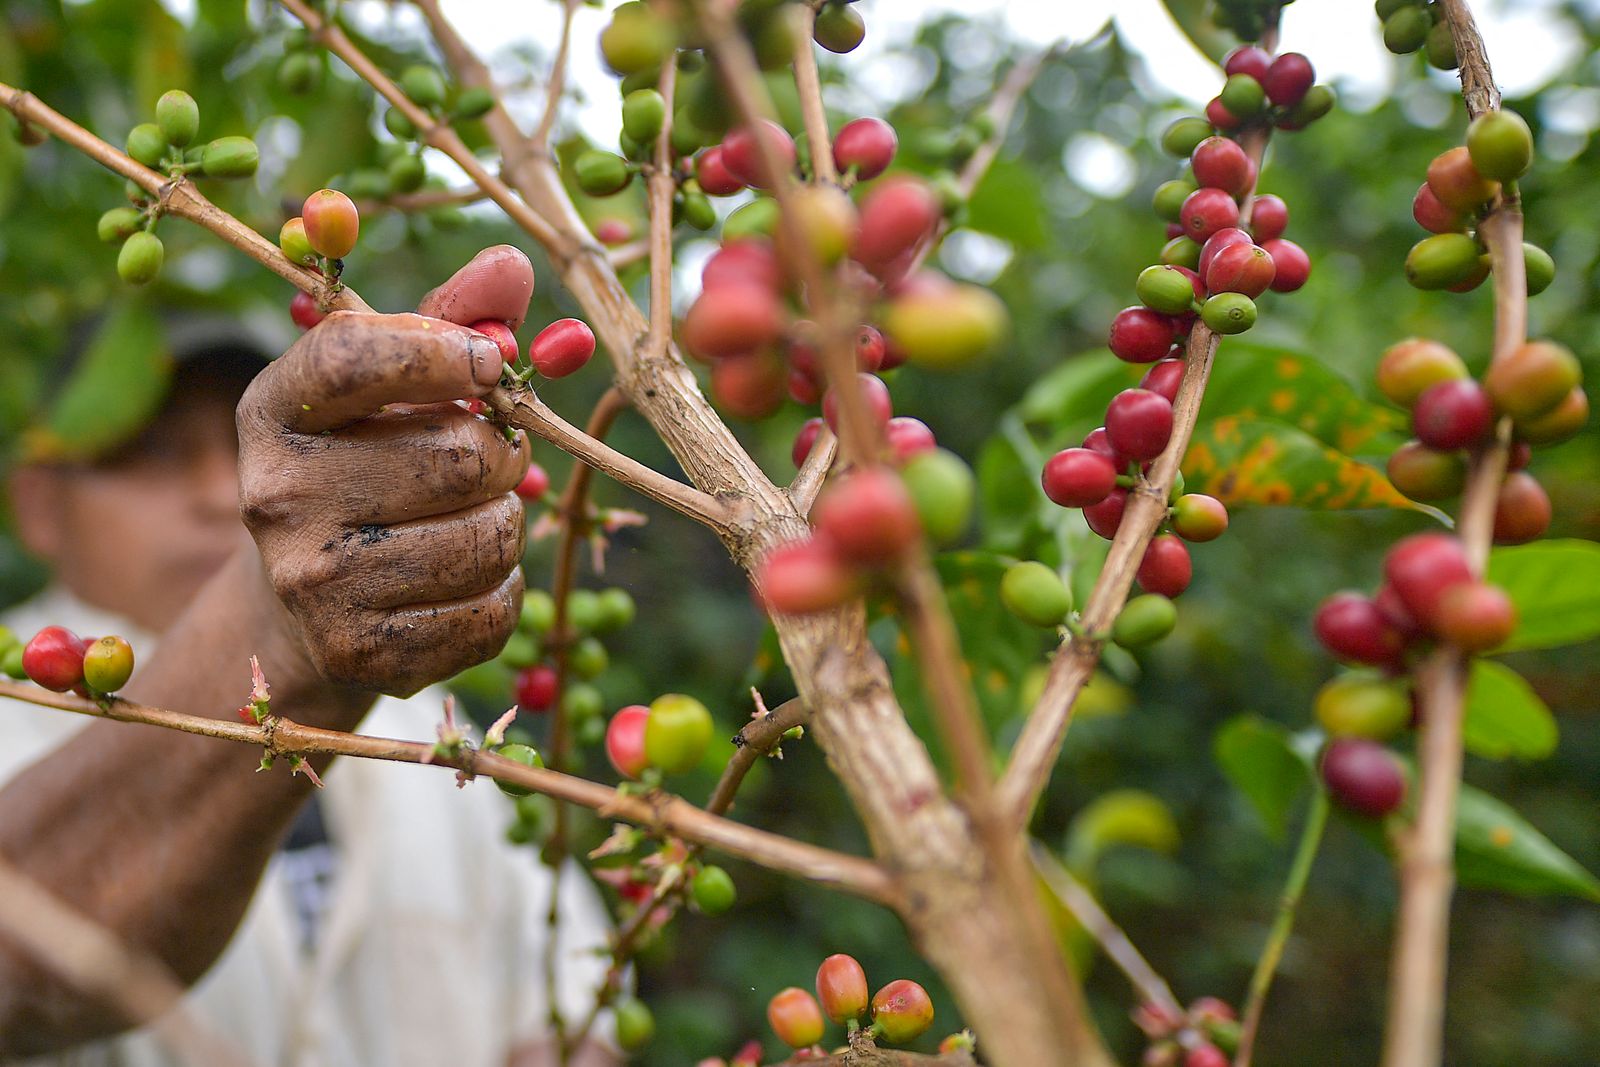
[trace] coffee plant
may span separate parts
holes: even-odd
[[[1390,856],[1397,885],[1382,1037],[1385,1067],[1442,1064],[1453,887],[1600,899],[1600,882],[1508,805],[1462,782],[1464,757],[1539,759],[1556,747],[1552,712],[1501,654],[1574,645],[1600,635],[1600,552],[1590,540],[1542,540],[1562,514],[1542,480],[1588,423],[1583,342],[1561,260],[1525,237],[1543,210],[1581,210],[1540,164],[1540,115],[1504,103],[1466,0],[1384,0],[1347,18],[1460,82],[1441,148],[1405,119],[1383,112],[1417,167],[1364,191],[1323,161],[1385,152],[1317,77],[1318,40],[1279,40],[1284,0],[1172,1],[1172,15],[1219,67],[1200,112],[1140,119],[1144,227],[1110,243],[1085,214],[1072,265],[1032,279],[971,268],[973,236],[1037,252],[1049,245],[1035,147],[1054,101],[1103,102],[1127,60],[1104,34],[1075,49],[1006,49],[980,97],[948,84],[883,116],[843,110],[875,4],[822,0],[633,0],[607,9],[585,41],[575,0],[547,57],[492,68],[466,45],[435,0],[394,3],[376,20],[334,0],[280,0],[266,11],[207,4],[196,46],[253,69],[244,106],[215,85],[128,83],[118,127],[55,67],[49,31],[71,15],[25,4],[0,59],[0,99],[14,119],[6,173],[61,174],[99,198],[97,272],[133,286],[191,285],[218,251],[173,233],[184,219],[272,274],[273,299],[300,331],[404,297],[394,270],[435,271],[481,233],[512,233],[562,288],[532,323],[458,322],[494,342],[504,367],[498,386],[460,404],[537,452],[518,488],[532,545],[518,624],[493,659],[450,683],[484,730],[446,705],[436,742],[385,742],[306,729],[274,705],[259,667],[237,721],[178,715],[121,700],[136,654],[122,637],[0,633],[4,696],[252,744],[310,776],[311,751],[435,764],[496,781],[515,806],[504,832],[553,867],[584,857],[616,906],[607,978],[585,1015],[550,1019],[564,1063],[609,1011],[620,1046],[647,1058],[665,1030],[631,968],[661,966],[680,924],[740,920],[748,887],[770,902],[776,874],[866,902],[904,924],[913,979],[882,974],[870,945],[830,944],[763,988],[745,1017],[690,1032],[702,1066],[796,1061],[1249,1067],[1261,1044],[1322,1056],[1274,1035],[1269,994],[1334,819]],[[1065,742],[1125,717],[1137,677],[1172,670],[1177,643],[1201,686],[1221,672],[1280,715],[1233,714],[1211,740],[1224,775],[1276,839],[1301,811],[1297,846],[1250,866],[1273,885],[1233,950],[1246,965],[1163,978],[1111,917],[1119,889],[1111,852],[1170,853],[1178,832],[1163,801],[1092,770]],[[655,642],[629,636],[707,575],[741,587],[766,627],[744,686],[715,690]],[[1392,543],[1356,592],[1321,583],[1357,564],[1297,573],[1290,609],[1265,576],[1343,550],[1356,528],[1228,547],[1238,527],[1279,521],[1272,508],[1379,514]],[[1208,600],[1191,612],[1191,585],[1261,599],[1263,621],[1234,641],[1302,645],[1295,670],[1320,675],[1315,693],[1203,657]],[[1070,311],[1105,346],[1070,360],[1041,359],[1040,289],[1087,290],[1089,274],[1114,279],[1119,301]],[[798,813],[842,793],[864,833],[863,853],[812,844],[811,827],[755,799],[771,830],[729,815],[753,773]],[[569,122],[566,65],[578,48],[596,49],[617,81],[617,142],[595,144]],[[1401,257],[1360,259],[1347,239],[1407,210],[1426,235]],[[967,61],[956,21],[925,29],[923,52]],[[45,420],[59,451],[88,435],[82,405]],[[67,211],[16,225],[17,245],[78,221]],[[514,109],[512,80],[533,68],[539,107]],[[122,181],[83,185],[92,160]],[[1372,386],[1347,379],[1351,343]],[[1127,983],[1089,973],[1098,951]],[[1546,326],[1532,297],[1564,300]]]

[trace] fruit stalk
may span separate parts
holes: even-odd
[[[569,63],[574,16],[583,0],[562,0],[563,18],[558,47],[549,72],[546,89],[546,99],[539,123],[529,140],[536,149],[547,149],[565,90],[566,73]],[[415,0],[433,26],[437,26],[442,20],[436,0]],[[668,112],[670,122],[671,109],[669,105]]]

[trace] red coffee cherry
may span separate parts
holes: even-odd
[[[885,428],[886,437],[896,463],[903,464],[917,455],[934,450],[938,445],[931,429],[919,419],[901,416],[891,418]]]
[[[1256,197],[1253,202],[1251,216],[1251,233],[1258,244],[1281,237],[1288,224],[1288,210],[1284,200],[1273,194],[1263,194]]]
[[[1423,338],[1408,338],[1392,346],[1383,354],[1376,372],[1377,384],[1386,397],[1401,407],[1410,409],[1422,393],[1437,383],[1468,378],[1468,371],[1461,359],[1453,350],[1438,342]]]
[[[1202,1043],[1189,1048],[1184,1056],[1183,1067],[1230,1067],[1231,1059],[1216,1046],[1208,1043]]]
[[[1241,196],[1250,187],[1251,173],[1249,157],[1238,143],[1225,137],[1213,136],[1201,142],[1192,154],[1191,161],[1195,181],[1203,188],[1221,189],[1232,197]]]
[[[536,665],[522,670],[517,674],[514,691],[516,702],[521,709],[530,713],[541,713],[550,710],[555,704],[559,695],[559,679],[556,671],[548,665]]]
[[[1185,540],[1192,542],[1207,542],[1220,537],[1227,529],[1229,517],[1226,507],[1219,499],[1203,494],[1186,494],[1179,497],[1173,504],[1170,523],[1174,532]]]
[[[806,406],[813,405],[820,400],[821,392],[820,388],[814,379],[798,369],[790,369],[786,383],[789,396],[797,403]]]
[[[326,317],[325,313],[319,310],[315,301],[310,295],[302,291],[297,291],[290,301],[290,313],[292,321],[302,330],[309,330],[318,324]]]
[[[1414,220],[1424,229],[1436,234],[1463,232],[1466,228],[1466,217],[1463,213],[1447,207],[1437,196],[1425,181],[1419,188],[1414,197],[1412,208]]]
[[[603,244],[610,247],[622,244],[629,240],[633,234],[632,227],[624,220],[612,218],[607,218],[599,221],[594,228],[594,233],[597,239]]]
[[[1280,55],[1275,59],[1265,77],[1260,79],[1268,99],[1276,106],[1292,108],[1302,100],[1315,81],[1314,69],[1308,58],[1301,53],[1289,52]]]
[[[832,545],[820,539],[813,538],[775,548],[762,563],[759,574],[759,585],[765,606],[769,612],[785,614],[807,614],[835,608],[854,597],[858,587],[857,573],[841,560]]]
[[[702,291],[683,320],[682,337],[692,353],[708,360],[714,360],[753,353],[777,341],[783,331],[783,309],[772,291],[755,284],[737,285],[731,283]]]
[[[760,119],[755,127],[745,126],[730,132],[721,145],[721,163],[732,176],[752,187],[764,189],[771,188],[781,176],[792,171],[796,157],[795,143],[786,130],[771,120]],[[765,156],[758,146],[758,135],[775,157],[781,169],[778,174],[770,173],[765,163]]]
[[[1091,431],[1084,439],[1082,447],[1101,454],[1109,458],[1119,474],[1126,473],[1133,461],[1112,447],[1103,425]]]
[[[545,377],[559,379],[582,368],[594,354],[596,343],[594,335],[587,324],[578,319],[567,318],[557,320],[543,329],[528,346],[528,358],[532,367]]]
[[[1175,402],[1183,378],[1185,366],[1182,359],[1172,358],[1162,360],[1154,364],[1146,373],[1141,380],[1138,387],[1158,394],[1171,401]]]
[[[315,252],[330,259],[341,259],[350,254],[356,245],[359,231],[359,214],[353,201],[344,193],[329,188],[316,191],[305,201],[301,212],[306,238]]]
[[[1447,499],[1458,495],[1464,486],[1467,471],[1465,459],[1459,451],[1440,451],[1430,448],[1419,441],[1409,441],[1392,454],[1386,467],[1390,481],[1400,492],[1414,500],[1427,502]]]
[[[1233,197],[1220,188],[1202,188],[1191,194],[1183,203],[1181,222],[1184,234],[1197,241],[1203,242],[1221,230],[1237,226],[1239,222],[1239,208]]]
[[[1439,201],[1452,210],[1463,213],[1470,213],[1494,197],[1499,190],[1499,184],[1485,178],[1477,172],[1466,146],[1458,146],[1438,155],[1429,165],[1427,171],[1427,183]]]
[[[1483,384],[1485,392],[1498,410],[1517,419],[1537,418],[1561,404],[1581,381],[1582,367],[1569,348],[1547,341],[1530,341],[1519,346],[1504,357],[1493,362],[1485,374]]]
[[[514,365],[520,357],[520,345],[508,324],[502,321],[485,319],[471,324],[468,328],[489,337],[499,348],[503,363],[508,366]]]
[[[903,978],[888,983],[875,994],[871,1003],[874,1026],[890,1044],[901,1044],[914,1040],[931,1026],[934,1014],[932,1003],[925,989],[915,982]]]
[[[723,148],[719,145],[705,149],[695,160],[695,172],[696,178],[703,192],[711,196],[728,196],[736,194],[744,188],[744,183],[729,171],[723,159]]]
[[[607,758],[615,770],[624,777],[637,780],[649,765],[645,750],[645,731],[649,716],[649,708],[644,705],[631,705],[621,709],[613,715],[607,726],[605,737],[605,747]]]
[[[71,631],[59,626],[49,626],[40,630],[25,646],[22,657],[23,668],[28,678],[44,688],[57,692],[68,692],[84,682],[84,657],[87,650],[87,643]]]
[[[887,347],[884,336],[876,327],[865,324],[858,328],[856,343],[857,369],[877,372],[883,365]]]
[[[1092,531],[1106,540],[1114,539],[1123,515],[1128,495],[1128,491],[1117,487],[1099,504],[1087,506],[1082,511],[1087,524]]]
[[[1486,439],[1493,428],[1494,414],[1493,406],[1486,392],[1472,379],[1459,379],[1432,385],[1417,398],[1413,411],[1413,430],[1419,440],[1430,447],[1442,450],[1449,450],[1472,447]]]
[[[1261,82],[1265,79],[1272,63],[1272,56],[1262,49],[1252,45],[1245,45],[1231,51],[1224,60],[1223,68],[1226,75],[1245,74]]]
[[[1501,486],[1494,515],[1493,536],[1496,544],[1523,544],[1541,537],[1548,529],[1552,516],[1552,507],[1549,497],[1538,481],[1527,473],[1518,471],[1509,474]]]
[[[1532,454],[1531,446],[1525,441],[1515,440],[1511,444],[1507,459],[1507,469],[1512,472],[1523,470],[1531,462]]]
[[[835,166],[842,175],[854,167],[857,180],[864,181],[874,179],[885,171],[894,158],[898,146],[897,135],[889,124],[878,118],[862,117],[851,121],[842,126],[835,137],[833,148]]]
[[[767,1018],[774,1032],[782,1042],[796,1049],[806,1048],[819,1042],[823,1036],[825,1025],[820,1007],[810,993],[797,987],[788,987],[772,997],[767,1008]]]
[[[1154,459],[1164,451],[1170,438],[1173,425],[1173,406],[1165,397],[1147,390],[1131,389],[1118,394],[1108,406],[1105,425],[1108,441],[1115,450],[1139,462]]]
[[[942,209],[938,198],[923,181],[911,178],[893,178],[871,190],[861,203],[860,222],[851,253],[853,258],[879,277],[903,274],[907,261],[921,244],[932,236],[942,216]]]
[[[883,467],[861,468],[830,485],[817,502],[815,516],[816,528],[831,541],[841,559],[861,566],[883,566],[902,556],[921,536],[920,524],[910,496],[898,475]]]
[[[1275,262],[1265,249],[1255,245],[1239,242],[1223,248],[1210,261],[1205,278],[1206,286],[1211,293],[1233,292],[1254,298],[1267,290],[1274,282],[1276,275]]]
[[[824,1013],[835,1023],[842,1024],[862,1017],[869,1008],[869,993],[865,973],[858,961],[846,954],[834,954],[826,958],[818,968],[815,982],[818,1000]]]
[[[1385,560],[1385,577],[1410,615],[1426,628],[1433,630],[1443,592],[1454,586],[1475,581],[1460,541],[1452,536],[1440,533],[1426,533],[1407,537],[1392,547]]]
[[[1398,664],[1408,642],[1404,634],[1394,627],[1373,600],[1357,592],[1341,592],[1330,596],[1320,605],[1313,619],[1313,628],[1318,639],[1328,651],[1341,660],[1375,666]]]
[[[1265,241],[1262,246],[1271,257],[1275,268],[1275,276],[1270,287],[1275,292],[1293,292],[1302,287],[1309,278],[1311,263],[1309,256],[1300,246],[1286,239],[1279,238]]]
[[[1398,809],[1405,797],[1407,787],[1404,773],[1398,761],[1386,748],[1376,742],[1362,738],[1340,738],[1329,743],[1323,754],[1319,768],[1322,779],[1335,803],[1348,810],[1372,818],[1380,818]]]
[[[1055,503],[1064,507],[1085,507],[1102,502],[1115,487],[1117,469],[1106,455],[1084,448],[1070,448],[1058,452],[1047,461],[1042,470],[1041,483],[1046,496]]]
[[[710,290],[729,285],[745,286],[756,285],[776,294],[782,286],[783,274],[773,245],[764,239],[751,238],[730,241],[718,249],[707,261],[702,273],[702,290]]]
[[[893,414],[892,403],[887,387],[878,376],[859,371],[856,377],[857,387],[861,392],[870,416],[881,427],[886,426]],[[828,427],[838,434],[839,402],[835,389],[830,388],[823,397],[823,417]]]
[[[1252,244],[1250,235],[1243,230],[1236,227],[1229,227],[1215,233],[1204,243],[1196,270],[1204,278],[1214,257],[1224,249],[1234,244]]]
[[[1237,1012],[1225,1001],[1215,996],[1204,996],[1193,1001],[1188,1008],[1188,1017],[1197,1025],[1215,1022],[1228,1022],[1237,1020]]]
[[[1578,433],[1587,422],[1589,411],[1589,401],[1582,387],[1577,387],[1557,406],[1544,414],[1528,419],[1515,421],[1516,435],[1531,444],[1538,445],[1556,444],[1569,439]]]
[[[801,427],[796,436],[791,452],[792,461],[797,469],[802,466],[805,460],[810,454],[823,427],[823,422],[821,418],[815,417],[807,420]]]
[[[1158,593],[1171,599],[1180,595],[1189,585],[1192,579],[1192,561],[1188,550],[1183,541],[1171,534],[1162,534],[1151,541],[1137,572],[1138,583],[1147,592]]]
[[[1457,584],[1445,590],[1438,601],[1435,629],[1439,636],[1467,652],[1483,652],[1504,644],[1514,631],[1517,620],[1516,610],[1507,594],[1495,585],[1479,582]]]
[[[1219,97],[1211,99],[1204,110],[1206,120],[1217,129],[1226,131],[1235,129],[1241,124],[1242,120],[1229,111]]]
[[[753,420],[768,417],[782,406],[788,383],[788,372],[780,359],[768,350],[745,355],[732,356],[718,361],[712,367],[711,392],[718,405],[734,417]]]
[[[1374,595],[1372,600],[1388,624],[1396,630],[1408,643],[1424,635],[1424,630],[1412,615],[1392,586],[1384,583]]]
[[[1113,319],[1108,340],[1109,347],[1118,358],[1131,363],[1150,363],[1163,358],[1169,351],[1178,332],[1178,321],[1171,316],[1164,315],[1145,307],[1128,307]]]
[[[549,490],[550,480],[548,473],[537,463],[531,463],[527,471],[515,489],[516,496],[531,503],[541,500]]]

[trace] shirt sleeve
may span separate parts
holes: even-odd
[[[549,1014],[552,995],[568,1029],[579,1027],[593,1007],[608,970],[611,921],[598,890],[581,864],[569,859],[558,873],[540,862],[535,848],[520,846],[514,849],[525,890],[517,896],[521,910],[516,927],[521,930],[517,968],[523,979],[517,986],[522,992],[512,1007],[515,1021],[513,1032],[519,1042],[540,1038],[550,1034]],[[551,887],[559,881],[559,917],[554,946],[555,991],[547,990],[544,955],[550,942],[549,907]],[[594,1039],[616,1045],[610,1011],[603,1011],[592,1032]]]

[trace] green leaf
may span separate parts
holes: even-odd
[[[1382,472],[1331,449],[1303,431],[1285,425],[1229,415],[1198,427],[1182,465],[1188,491],[1211,494],[1230,506],[1242,504],[1289,506],[1331,510],[1381,507],[1415,509],[1420,507],[1394,489]]]
[[[976,469],[980,513],[984,540],[987,546],[1007,552],[1018,552],[1022,550],[1030,524],[1047,502],[1040,487],[1037,472],[1042,463],[1032,463],[1035,457],[1022,455],[1017,438],[1032,451],[1031,443],[1024,434],[995,434],[983,446],[979,453]]]
[[[1458,803],[1456,841],[1456,874],[1461,886],[1501,890],[1527,896],[1568,895],[1600,903],[1600,881],[1504,803],[1475,788],[1463,785]]]
[[[966,224],[969,228],[995,236],[1022,248],[1039,248],[1044,246],[1046,230],[1038,222],[1048,215],[1037,169],[1018,161],[997,158],[979,182],[968,201]]]
[[[1543,759],[1554,751],[1558,737],[1557,724],[1550,710],[1523,678],[1510,668],[1493,661],[1478,660],[1473,663],[1464,717],[1464,738],[1467,749],[1475,755],[1492,759]]]
[[[171,375],[172,361],[161,322],[153,310],[145,303],[127,302],[101,324],[43,426],[29,433],[29,453],[42,456],[76,458],[97,455],[130,439],[142,429],[163,400]]]
[[[1163,5],[1173,20],[1198,51],[1219,65],[1230,50],[1234,47],[1233,38],[1218,28],[1213,20],[1209,5],[1203,0],[1163,0]]]
[[[1515,604],[1519,619],[1515,633],[1501,651],[1558,647],[1592,639],[1600,635],[1600,555],[1600,543],[1575,540],[1550,540],[1522,546],[1497,548],[1491,551],[1486,578],[1504,589]]]
[[[1214,754],[1224,773],[1254,807],[1274,839],[1282,839],[1286,831],[1288,814],[1299,795],[1311,781],[1309,766],[1293,747],[1289,731],[1279,724],[1251,715],[1241,715],[1229,721],[1214,736]]]
[[[1098,425],[1102,419],[1106,405],[1118,391],[1134,386],[1147,368],[1132,366],[1119,360],[1105,348],[1072,356],[1036,380],[1027,390],[1016,409],[1027,424],[1047,426],[1051,431],[1076,430],[1081,424]]]
[[[1101,795],[1079,812],[1067,830],[1066,865],[1081,879],[1090,879],[1101,855],[1111,847],[1125,845],[1143,848],[1162,853],[1171,853],[1177,847],[1179,836],[1175,820],[1165,803],[1153,794],[1138,789],[1119,789]]]

